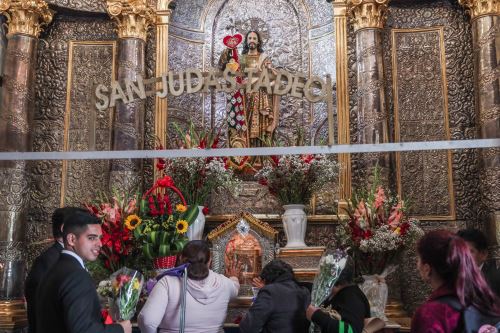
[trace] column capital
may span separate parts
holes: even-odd
[[[349,11],[352,16],[354,20],[354,32],[364,28],[378,28],[382,29],[384,26],[386,18],[386,13],[389,1],[390,0],[347,0]]]
[[[0,13],[5,15],[7,17],[8,27],[8,36],[15,34],[25,34],[37,38],[42,29],[42,26],[49,24],[52,20],[53,16],[53,11],[48,8],[48,4],[43,0],[0,0]]]
[[[347,8],[348,8],[347,4],[347,0],[333,0],[332,2],[334,14],[335,17],[343,17],[347,16]]]
[[[174,4],[173,0],[159,0],[157,1],[156,12],[156,24],[159,25],[168,24],[169,22],[170,16],[172,12],[171,4]]]
[[[149,6],[147,4],[146,0],[107,0],[107,10],[109,15],[117,22],[118,34],[119,38],[138,38],[146,41],[147,31],[151,24],[155,22],[155,11]]]
[[[487,15],[500,15],[500,0],[458,0],[459,4],[465,7],[470,14],[472,19],[474,19],[480,16]]]

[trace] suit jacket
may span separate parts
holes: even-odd
[[[283,281],[279,278],[274,282],[264,286],[259,292],[255,301],[244,318],[240,323],[240,331],[243,333],[269,332],[276,333],[299,333],[308,332],[309,323],[305,315],[305,311],[310,302],[310,294],[307,288],[299,286],[295,281],[289,278]]]
[[[328,298],[323,305],[326,307],[330,306],[341,315],[341,320],[350,324],[355,333],[361,333],[364,325],[364,319],[370,317],[370,307],[367,298],[357,285],[351,285],[341,289],[338,293]],[[323,311],[316,311],[312,316],[311,320],[320,327],[322,333],[334,333],[338,332],[339,322],[331,317]]]
[[[500,297],[500,268],[497,268],[496,263],[495,261],[491,261],[485,263],[482,268],[482,272],[489,286],[494,292],[497,296],[498,297]]]
[[[123,328],[117,324],[105,325],[102,318],[100,305],[94,282],[89,274],[81,265],[78,260],[70,255],[62,253],[51,271],[46,274],[37,291],[36,308],[36,328],[38,333],[123,333]]]
[[[48,271],[57,261],[63,248],[61,244],[57,241],[36,258],[27,277],[25,284],[25,294],[27,305],[27,310],[29,326],[29,333],[36,333],[36,328],[35,310],[36,292],[37,288],[44,276]]]

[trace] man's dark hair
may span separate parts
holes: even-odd
[[[244,41],[242,54],[247,54],[249,51],[249,47],[248,42],[247,40],[250,33],[254,33],[257,35],[258,41],[257,46],[257,50],[259,53],[263,53],[264,51],[262,47],[262,40],[260,35],[257,31],[251,30],[246,33]]]
[[[294,279],[293,268],[287,263],[279,259],[275,259],[270,262],[265,266],[259,276],[264,280],[265,284],[269,284],[274,282],[279,279],[282,280]]]
[[[82,209],[83,210],[74,210],[65,216],[64,220],[63,231],[63,238],[65,245],[67,241],[67,235],[71,233],[76,235],[78,237],[88,229],[88,225],[95,224],[101,224],[101,220],[87,211]]]
[[[61,207],[63,208],[58,208],[53,212],[51,220],[52,220],[52,233],[54,238],[58,238],[63,236],[62,228],[64,221],[65,217],[72,213],[72,212],[77,211],[86,212],[86,210],[82,208],[76,207]]]
[[[463,229],[458,231],[457,234],[458,236],[468,242],[472,243],[474,246],[478,251],[487,251],[488,249],[488,244],[487,239],[484,233],[479,230],[470,228],[468,229]]]

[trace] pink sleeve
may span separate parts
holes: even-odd
[[[456,329],[461,314],[447,305],[439,302],[428,302],[419,307],[415,313],[412,320],[411,329],[411,333],[448,333],[452,332]]]
[[[138,324],[140,329],[142,333],[157,333],[157,329],[161,322],[165,314],[168,303],[168,278],[163,278],[155,285],[145,304],[140,313],[138,317]]]
[[[237,297],[239,291],[240,285],[238,279],[235,277],[232,277],[228,278],[228,283],[230,290],[230,299]]]

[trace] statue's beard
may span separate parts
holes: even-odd
[[[249,48],[253,50],[256,49],[256,43],[251,42],[249,45]]]

